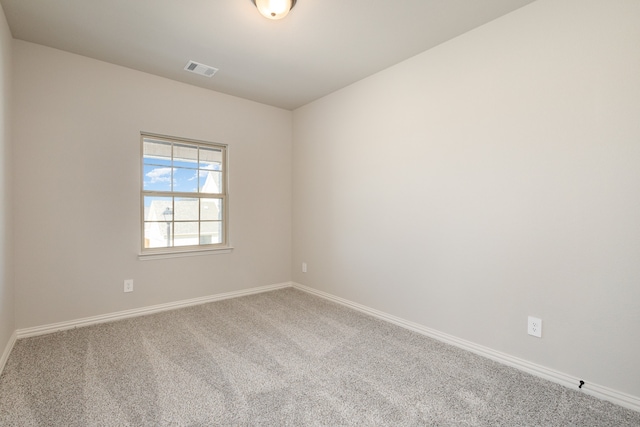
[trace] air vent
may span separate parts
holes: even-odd
[[[189,61],[184,68],[184,70],[192,72],[209,78],[213,76],[219,69],[209,66],[193,61]]]

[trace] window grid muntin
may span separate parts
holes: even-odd
[[[228,209],[226,183],[227,159],[226,145],[171,137],[166,137],[141,133],[141,144],[142,180],[141,184],[142,222],[142,252],[178,252],[182,250],[205,250],[228,247]],[[145,190],[145,166],[171,167],[170,179],[172,191]],[[163,197],[171,199],[171,217],[169,221],[162,218],[151,220],[145,219],[145,197]],[[174,171],[176,166],[176,158],[180,161],[179,168],[197,171],[195,178],[197,186],[194,192],[175,191]],[[151,224],[162,225],[169,223],[170,229],[168,246],[147,246],[147,226]],[[197,223],[197,230],[194,234],[197,243],[190,245],[176,245],[176,224],[185,224],[188,223]],[[197,202],[196,219],[176,220],[176,200],[181,198],[193,199]],[[154,144],[168,144],[171,152],[170,165],[163,161],[153,161],[153,156],[145,156],[145,143]],[[201,172],[214,173],[218,178],[216,184],[218,192],[204,192],[200,184]],[[202,219],[202,200],[217,200],[218,214],[216,220]],[[195,148],[196,156],[191,158],[193,167],[185,167],[184,157],[179,157],[176,153],[175,146],[190,148]],[[202,234],[204,224],[214,224],[214,229],[218,231],[218,243],[203,243],[203,239],[214,234]],[[209,152],[210,159],[206,159],[201,156],[202,151]],[[219,165],[211,170],[210,165]]]
[[[145,249],[182,247],[189,246],[217,245],[224,244],[226,235],[225,228],[224,214],[226,202],[226,197],[205,193],[208,197],[191,197],[193,193],[187,193],[190,199],[196,199],[198,206],[196,210],[197,214],[197,218],[193,219],[176,219],[175,200],[183,197],[167,196],[167,194],[173,194],[168,192],[154,192],[153,195],[147,193],[146,197],[169,197],[172,199],[171,204],[171,220],[161,219],[153,220],[143,219],[146,231],[146,226],[152,224],[163,225],[170,222],[170,232],[166,235],[169,240],[169,246],[144,247]],[[219,238],[220,242],[216,243],[206,244],[200,243],[196,245],[175,245],[175,224],[196,223],[198,226],[195,234],[200,242],[202,237],[202,229],[201,224],[222,224],[220,228],[220,234]],[[220,219],[202,219],[202,203],[203,199],[210,200],[219,200],[222,207],[219,212]]]

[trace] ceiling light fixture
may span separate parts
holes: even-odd
[[[284,18],[295,5],[297,0],[251,0],[257,8],[260,13],[264,16],[269,19],[276,20]]]

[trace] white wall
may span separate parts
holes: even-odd
[[[22,41],[14,41],[15,115],[15,237],[16,325],[18,329],[283,282],[290,280],[291,250],[291,112],[175,82],[154,76]],[[138,260],[140,241],[140,131],[229,144],[230,170],[230,238],[235,250],[230,254],[144,261]],[[134,293],[123,293],[123,279],[134,278]]]
[[[635,396],[640,396],[640,49],[640,2],[633,0],[540,0],[506,16],[295,111],[294,116],[294,212],[293,277],[296,282],[559,371]],[[527,314],[543,318],[543,339],[526,335]],[[308,274],[300,271],[302,261],[308,262]]]
[[[1,6],[0,8],[0,100],[0,160],[0,356],[2,355],[14,330],[14,285],[13,280],[12,219],[11,159],[10,106],[11,98],[12,38]]]

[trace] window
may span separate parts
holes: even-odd
[[[227,228],[227,184],[226,145],[216,144],[148,134],[142,134],[142,179],[141,188],[142,210],[142,253],[146,254],[224,249],[228,247]]]

